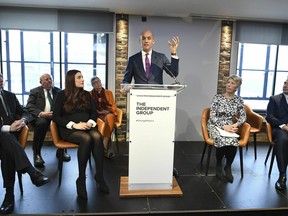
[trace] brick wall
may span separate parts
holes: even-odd
[[[126,103],[127,99],[126,94],[120,92],[121,87],[121,83],[123,79],[128,59],[128,42],[129,24],[128,26],[129,19],[128,15],[116,15],[116,49],[115,72],[116,70],[115,77],[115,100],[118,108],[119,108],[123,111],[123,115],[121,127],[118,130],[118,139],[122,141],[127,139],[126,138],[126,118],[127,120],[126,112],[127,114]]]
[[[231,52],[232,46],[232,44],[233,22],[229,21],[222,21],[221,24],[221,35],[220,42],[219,61],[218,78],[217,93],[224,93],[225,89],[225,78],[229,77],[230,73]],[[265,123],[264,123],[261,131],[257,136],[257,141],[261,141],[268,142],[266,131]],[[253,142],[253,136],[251,133],[249,141]]]
[[[230,75],[230,62],[231,56],[232,40],[233,26],[233,22],[227,21],[222,21],[221,26],[221,35],[220,42],[219,61],[218,78],[217,93],[224,93],[225,89],[224,87],[225,79],[226,78]]]

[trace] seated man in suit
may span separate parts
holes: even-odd
[[[274,148],[276,157],[277,164],[279,172],[279,177],[275,184],[275,188],[278,190],[282,190],[286,189],[286,173],[288,162],[288,103],[288,77],[283,85],[283,93],[277,95],[271,96],[267,108],[267,113],[266,120],[271,124],[272,128],[272,134],[275,144]]]
[[[6,91],[2,89],[3,85],[3,76],[0,74],[0,142],[0,150],[1,168],[3,181],[6,192],[4,200],[0,208],[0,214],[9,214],[13,212],[14,206],[14,194],[15,172],[18,171],[24,173],[28,173],[31,179],[32,183],[38,187],[48,183],[49,179],[40,172],[33,167],[28,158],[24,150],[21,146],[17,139],[18,133],[28,122],[29,114],[27,110],[22,107],[14,94],[10,92]],[[19,115],[20,119],[16,120]]]
[[[132,78],[134,78],[134,84],[163,84],[163,71],[173,78],[176,84],[180,84],[176,78],[179,73],[179,59],[177,55],[177,49],[180,42],[178,36],[172,38],[172,41],[167,41],[170,47],[171,57],[171,64],[165,54],[157,52],[152,49],[155,42],[155,38],[151,30],[144,30],[141,34],[140,42],[143,49],[129,58],[122,84],[129,84],[132,82]],[[179,176],[178,172],[174,167],[173,174],[175,176]],[[120,91],[125,93],[125,87]]]
[[[32,117],[32,121],[31,122],[34,126],[33,148],[33,152],[34,166],[39,167],[43,167],[45,162],[41,155],[41,151],[46,134],[50,124],[52,118],[53,102],[53,98],[55,98],[57,94],[61,89],[53,86],[53,82],[52,78],[50,74],[44,73],[40,78],[40,83],[41,85],[37,87],[30,90],[30,94],[27,103],[26,108],[30,113]],[[63,161],[70,161],[70,155],[65,152],[64,153]],[[56,155],[58,156],[58,150]]]

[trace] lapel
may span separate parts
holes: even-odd
[[[53,98],[53,102],[56,96],[57,92],[52,86],[52,91],[53,97],[52,100]]]
[[[154,70],[157,66],[158,61],[159,61],[156,56],[158,55],[152,50],[151,57],[151,61],[150,74],[151,77],[151,73],[152,74]]]
[[[280,103],[281,105],[279,106],[283,106],[286,112],[288,113],[288,106],[284,93],[282,93],[281,96]]]
[[[45,106],[46,97],[45,96],[45,91],[44,93],[45,90],[42,86],[41,89],[40,93],[42,97],[42,101],[43,100]]]
[[[142,51],[140,51],[138,55],[138,58],[136,58],[137,60],[137,65],[141,66],[139,67],[141,70],[142,75],[144,73],[146,77],[146,74],[143,63],[142,56]]]
[[[9,116],[11,116],[11,114],[10,103],[8,103],[9,99],[7,97],[8,94],[6,90],[5,92],[3,89],[2,94],[2,95],[7,111]]]
[[[7,98],[8,92],[7,92],[4,90],[2,90],[2,94],[3,100],[5,104],[6,110],[7,108],[8,116],[7,115],[5,109],[4,111],[4,106],[2,111],[1,109],[1,115],[3,118],[4,125],[5,124],[11,124],[12,122],[12,115],[11,111],[10,106],[11,103],[8,103],[8,101],[12,100],[12,98],[10,99]]]

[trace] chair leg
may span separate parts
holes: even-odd
[[[242,147],[239,146],[239,151],[240,163],[241,177],[242,179],[243,177],[243,151]]]
[[[58,183],[60,187],[62,179],[63,160],[63,157],[64,149],[59,149],[60,151],[60,155],[58,160],[58,164],[59,178],[59,183]]]
[[[208,144],[205,142],[204,141],[204,146],[201,159],[201,164],[203,161],[206,150]]]
[[[275,156],[275,150],[273,145],[273,149],[270,163],[269,171],[268,176],[270,177],[272,170],[273,165]]]
[[[257,158],[257,134],[255,133],[253,134],[254,144],[254,155],[256,161]]]
[[[212,149],[212,145],[209,145],[208,150],[207,161],[206,166],[206,170],[205,174],[207,177],[208,173],[210,162],[211,153]]]
[[[119,152],[119,148],[118,135],[118,131],[116,127],[115,126],[114,131],[115,137],[117,149],[117,152]]]
[[[20,190],[22,196],[23,194],[23,188],[22,177],[22,173],[18,171],[17,173],[18,175],[18,179]]]
[[[268,159],[271,151],[273,147],[272,143],[271,145],[270,143],[269,147],[265,160],[264,164],[266,165]]]

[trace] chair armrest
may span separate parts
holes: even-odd
[[[18,140],[24,150],[26,147],[26,146],[28,135],[29,129],[27,125],[25,125],[21,130],[19,136],[18,135]]]
[[[244,147],[242,146],[246,146],[249,140],[250,134],[250,130],[251,126],[246,122],[242,124],[239,129],[240,140],[239,141],[239,146]]]
[[[97,118],[97,122],[98,130],[101,134],[103,137],[104,134],[105,124],[104,120],[103,122],[100,118]]]
[[[248,104],[244,104],[247,118],[246,122],[255,130],[259,130],[256,132],[259,132],[261,130],[264,119],[264,117],[253,111]]]
[[[52,119],[50,125],[50,130],[53,142],[56,146],[57,146],[57,145],[60,141],[60,139],[57,125]]]
[[[207,122],[209,118],[210,114],[210,110],[211,109],[207,108],[205,109],[204,109],[202,114],[201,123],[202,134],[204,139],[207,144],[212,145],[213,143],[213,141],[209,136],[207,128]]]
[[[117,128],[120,127],[120,126],[122,122],[123,115],[123,111],[121,109],[117,108],[116,113],[117,111],[117,117],[115,123],[115,125]]]
[[[272,135],[272,128],[270,123],[266,121],[266,131],[268,140],[271,144],[275,144],[274,143]]]
[[[264,119],[262,116],[257,113],[253,113],[255,112],[251,113],[248,115],[247,116],[247,124],[248,122],[251,126],[252,127],[257,128],[255,129],[261,130]]]

